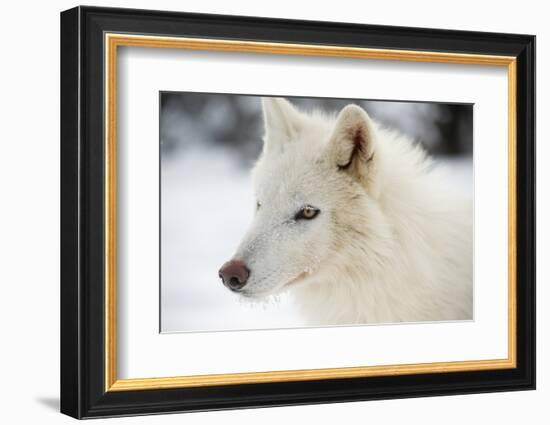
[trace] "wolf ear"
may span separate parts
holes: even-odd
[[[375,167],[375,147],[376,143],[374,126],[368,114],[360,107],[354,104],[350,104],[342,109],[337,117],[335,126],[328,145],[328,154],[330,159],[340,171],[348,173],[366,185],[370,186],[369,184],[372,179],[372,174]]]
[[[300,114],[290,102],[282,98],[270,97],[264,97],[262,100],[263,113],[265,129],[265,145],[266,149],[272,149],[283,150],[285,144],[291,142],[296,136],[300,129]]]

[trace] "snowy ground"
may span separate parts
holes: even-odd
[[[289,295],[281,295],[278,300],[262,304],[253,304],[243,301],[224,287],[218,277],[218,269],[231,256],[252,218],[254,203],[248,170],[240,164],[233,153],[218,148],[188,149],[163,161],[161,179],[161,326],[163,332],[202,331],[298,327],[303,326],[303,321]],[[472,167],[470,158],[455,160],[445,160],[456,183],[467,190],[472,190]]]

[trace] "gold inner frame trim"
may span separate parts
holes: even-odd
[[[515,56],[505,56],[348,47],[321,45],[297,44],[137,35],[105,33],[105,131],[105,276],[105,366],[104,373],[105,391],[125,391],[278,382],[400,375],[505,369],[516,368],[516,284],[516,260],[517,244],[516,221],[516,89],[517,81]],[[416,62],[503,66],[507,68],[508,78],[508,357],[503,359],[443,362],[295,370],[164,377],[117,379],[116,271],[116,238],[117,184],[116,180],[117,92],[117,50],[118,46],[238,52],[269,54],[313,56]]]

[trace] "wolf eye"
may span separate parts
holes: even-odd
[[[258,210],[261,206],[261,202],[259,201],[257,201],[256,204],[256,210]]]
[[[306,220],[310,220],[314,218],[318,215],[320,211],[319,209],[309,205],[307,205],[303,207],[296,213],[295,218],[295,220],[306,219]]]

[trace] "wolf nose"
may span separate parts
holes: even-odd
[[[231,290],[236,291],[244,287],[250,274],[244,262],[239,260],[232,260],[227,262],[223,265],[219,271],[219,276],[222,280],[223,284]]]

